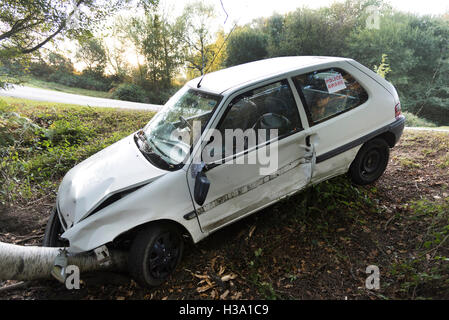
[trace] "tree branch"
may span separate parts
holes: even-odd
[[[75,7],[70,13],[68,17],[62,21],[56,31],[50,35],[44,40],[42,41],[38,44],[33,47],[27,49],[23,48],[19,51],[23,54],[27,54],[35,51],[39,49],[50,41],[60,33],[67,25],[68,20],[72,17],[75,12],[79,7],[85,0],[78,0],[75,6]]]

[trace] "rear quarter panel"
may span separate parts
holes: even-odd
[[[340,61],[332,64],[332,67],[341,68],[349,73],[364,87],[368,94],[368,100],[363,104],[347,112],[311,127],[310,129],[317,156],[319,156],[336,149],[339,147],[352,142],[382,127],[391,123],[395,120],[394,110],[395,100],[394,96],[382,85],[364,72],[354,66],[347,61]],[[314,178],[314,182],[323,180],[325,178],[346,172],[356,155],[360,146],[354,148],[334,157],[317,164],[315,169]]]

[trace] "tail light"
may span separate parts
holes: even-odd
[[[400,102],[396,104],[395,109],[395,118],[399,118],[402,114],[401,108],[401,104]]]

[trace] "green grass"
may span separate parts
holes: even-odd
[[[409,112],[403,112],[403,113],[406,118],[406,126],[409,127],[437,127],[437,125],[425,119],[419,117]]]
[[[85,89],[72,87],[53,82],[48,82],[33,78],[28,78],[23,84],[30,87],[46,89],[58,91],[68,93],[89,96],[93,97],[106,98],[112,98],[110,92],[105,92]]]
[[[0,203],[26,202],[43,195],[55,192],[59,179],[72,167],[84,159],[141,128],[152,118],[153,112],[105,108],[95,108],[67,104],[51,103],[12,98],[1,98],[0,103]]]
[[[407,158],[400,158],[398,159],[400,163],[403,167],[412,168],[420,168],[421,166],[420,164],[415,162],[411,159]]]
[[[413,220],[425,226],[424,232],[419,235],[420,240],[416,243],[416,255],[405,261],[393,264],[392,269],[392,275],[401,275],[401,287],[400,291],[415,298],[415,293],[419,287],[421,292],[425,292],[427,296],[417,296],[416,299],[426,299],[433,294],[441,294],[445,292],[449,289],[449,268],[448,246],[447,242],[449,238],[449,197],[441,202],[430,201],[425,199],[411,202],[410,207],[413,213],[408,219]]]
[[[79,108],[83,107],[82,105],[62,103],[56,102],[52,102],[33,100],[21,98],[10,97],[4,96],[0,96],[0,100],[9,105],[18,106],[26,108],[31,108],[38,107],[40,108],[44,106],[50,108],[64,108],[68,107]],[[98,110],[101,109],[110,110],[114,110],[120,112],[112,105],[109,107],[94,107],[86,106],[86,108],[94,109]],[[131,109],[126,109],[129,110]]]

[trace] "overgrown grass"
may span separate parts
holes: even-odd
[[[21,99],[7,98],[0,101],[0,152],[1,156],[0,171],[1,186],[0,191],[0,200],[2,204],[20,201],[27,201],[55,191],[60,178],[72,167],[79,162],[109,145],[121,139],[142,127],[150,120],[154,113],[143,111],[120,110],[105,108],[84,107],[73,105],[32,101]]]
[[[76,94],[95,97],[104,98],[112,98],[112,95],[108,92],[91,90],[80,88],[72,87],[57,83],[44,81],[34,78],[30,78],[25,80],[24,85],[36,88],[48,89],[67,93]]]
[[[406,118],[406,126],[409,127],[436,127],[438,126],[434,123],[430,121],[419,117],[409,112],[403,112],[403,113]]]
[[[406,296],[418,299],[425,299],[432,296],[441,295],[449,291],[449,197],[439,202],[425,200],[413,201],[410,205],[413,214],[407,219],[414,221],[414,224],[421,225],[424,232],[417,236],[416,247],[415,253],[408,259],[392,266],[392,275],[397,275],[401,282],[400,289]]]

